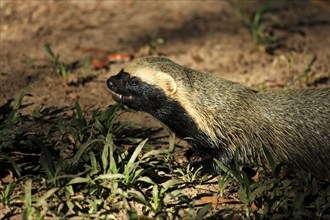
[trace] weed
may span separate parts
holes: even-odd
[[[261,45],[273,43],[277,40],[275,36],[272,36],[264,33],[263,19],[268,11],[269,11],[269,7],[277,0],[271,0],[267,1],[253,13],[252,18],[250,19],[243,13],[239,6],[230,0],[227,0],[230,4],[236,11],[239,17],[246,27],[248,28],[252,35],[253,39],[256,44]]]
[[[312,66],[315,62],[316,60],[316,56],[310,56],[307,58],[306,56],[305,59],[307,62],[305,61],[306,65],[304,69],[303,73],[296,77],[288,83],[288,86],[292,86],[293,85],[297,82],[299,82],[303,81],[304,86],[305,85],[308,85],[310,79],[311,69],[312,71]]]
[[[84,59],[81,70],[83,80],[87,78],[87,70],[90,65],[90,59]]]
[[[52,50],[50,44],[45,44],[44,47],[45,52],[51,57],[51,66],[56,73],[61,75],[64,80],[67,81],[68,79],[68,73],[70,69],[70,65],[64,63],[59,61],[60,54],[55,54]]]
[[[16,199],[19,197],[14,195],[13,194],[16,184],[16,182],[14,181],[9,183],[5,186],[3,190],[0,191],[0,203],[5,207],[9,206],[14,203],[15,199]]]
[[[149,47],[152,49],[156,49],[159,45],[164,44],[164,42],[165,42],[163,38],[159,37],[155,37],[151,39],[149,43]]]
[[[180,178],[184,181],[182,182],[193,184],[191,183],[195,183],[198,179],[200,183],[201,182],[206,179],[203,177],[199,177],[200,173],[200,171],[204,168],[201,166],[196,169],[195,167],[191,167],[191,163],[190,165],[189,163],[185,169],[185,170],[181,168],[177,168],[176,171],[177,172],[181,175]]]
[[[156,214],[155,217],[157,217],[161,219],[165,219],[168,217],[168,213],[166,211],[165,207],[165,203],[169,201],[179,197],[181,194],[181,190],[173,190],[173,188],[180,182],[173,180],[169,180],[165,182],[160,187],[156,184],[153,185],[152,192],[152,200],[148,203],[148,207]]]
[[[218,185],[219,193],[219,197],[224,197],[225,193],[228,189],[228,187],[232,184],[233,180],[230,176],[228,172],[225,173],[225,174],[218,176]]]

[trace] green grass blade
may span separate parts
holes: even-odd
[[[48,179],[54,179],[55,177],[55,168],[53,166],[52,161],[48,160],[45,156],[40,156],[39,162],[43,169]]]
[[[90,158],[91,167],[90,174],[93,175],[99,172],[98,168],[98,164],[96,160],[96,156],[95,156],[94,152],[90,151],[92,152],[89,152]]]
[[[71,185],[76,184],[87,183],[91,182],[91,179],[82,177],[77,177],[72,179],[65,185]]]
[[[148,201],[142,193],[134,189],[131,189],[127,191],[128,195],[132,196],[133,198],[144,205],[146,205],[146,207],[149,203]]]
[[[87,125],[87,122],[84,116],[80,105],[78,101],[75,102],[75,107],[76,113],[77,113],[81,128],[82,128],[82,127]]]
[[[88,149],[90,147],[95,143],[99,142],[103,142],[102,141],[101,139],[92,139],[94,140],[89,140],[89,141],[81,145],[78,150],[73,157],[69,160],[68,161],[70,165],[74,166],[78,164],[81,159],[83,155]]]
[[[137,146],[132,155],[129,161],[128,160],[128,164],[130,164],[134,163],[136,159],[140,153],[142,149],[146,143],[148,139],[143,140],[138,146]]]
[[[43,48],[44,48],[45,52],[49,54],[54,60],[55,56],[55,55],[52,50],[50,44],[46,43]]]
[[[0,163],[2,160],[6,160],[9,161],[12,166],[13,167],[15,171],[18,176],[21,176],[21,170],[19,166],[17,164],[10,156],[4,155],[0,155]]]
[[[270,152],[266,147],[263,147],[264,152],[267,160],[268,165],[272,172],[274,173],[276,168],[276,164],[271,153]]]
[[[216,159],[214,159],[214,160],[218,166],[219,166],[224,173],[228,173],[230,170],[230,168],[220,161]]]
[[[111,174],[102,174],[96,177],[95,180],[104,179],[112,180],[115,179],[123,179],[127,178],[122,174],[118,173],[117,174],[113,174],[109,173]]]
[[[149,177],[145,176],[141,177],[140,178],[139,176],[138,181],[148,183],[152,185],[156,183]]]
[[[32,209],[32,193],[31,195],[32,187],[32,180],[30,179],[26,181],[25,186],[24,204],[25,208],[24,206],[23,219],[26,220],[31,219]]]
[[[42,197],[38,198],[35,205],[38,207],[38,206],[42,206],[47,204],[47,200],[59,190],[59,188],[53,188],[49,190],[48,190]]]
[[[203,207],[199,209],[197,214],[195,218],[193,219],[196,220],[203,220],[205,216],[209,210],[212,204],[210,203],[203,206]]]

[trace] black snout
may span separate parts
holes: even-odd
[[[107,80],[107,87],[111,90],[115,92],[117,92],[119,90],[123,90],[124,86],[124,82],[125,83],[121,76],[122,75],[116,74],[118,75],[112,76]]]
[[[125,93],[126,91],[126,86],[127,82],[129,79],[129,74],[125,72],[122,70],[116,75],[112,76],[108,79],[106,83],[108,88],[114,92]]]
[[[113,76],[109,78],[106,83],[108,88],[111,90],[114,90],[114,81],[113,83],[114,80]]]

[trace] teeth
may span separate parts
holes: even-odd
[[[114,95],[117,99],[122,100],[132,100],[133,97],[131,96],[125,96],[121,94],[116,93],[112,91],[113,97]]]

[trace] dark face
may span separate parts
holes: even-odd
[[[196,125],[190,116],[178,102],[167,97],[166,96],[163,90],[157,88],[127,73],[122,70],[117,75],[110,77],[107,81],[107,86],[112,92],[112,96],[114,100],[136,110],[147,112],[164,123],[177,134],[177,136],[182,138],[187,137],[192,137],[196,136],[202,141],[197,145],[203,145],[204,134],[199,131]]]
[[[162,108],[162,103],[164,103],[166,99],[164,92],[142,81],[142,80],[127,73],[122,70],[116,75],[110,77],[107,81],[107,87],[111,90],[113,99],[117,102],[125,105],[129,107],[137,110],[149,112],[149,113],[153,113],[158,110]]]

